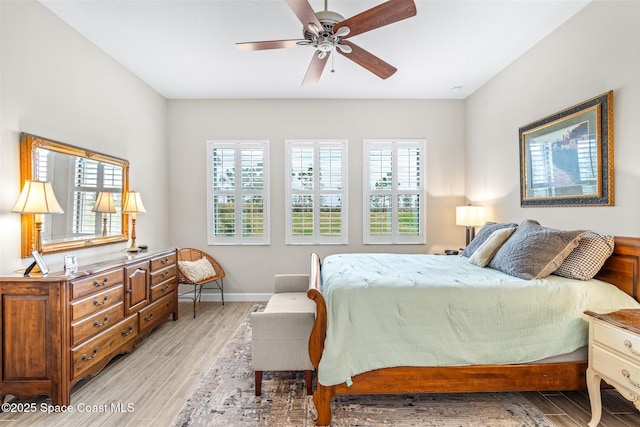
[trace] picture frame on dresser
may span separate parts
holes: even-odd
[[[614,189],[613,90],[519,128],[520,146],[520,190],[522,207],[579,206],[614,206]]]
[[[72,274],[77,272],[78,266],[78,264],[77,259],[75,254],[68,254],[64,256],[64,270],[66,275]]]
[[[42,276],[46,276],[49,271],[42,257],[38,251],[34,250],[31,254],[34,260],[34,262],[25,270],[24,275],[25,277],[29,277],[31,273],[35,267],[37,265],[41,272]]]

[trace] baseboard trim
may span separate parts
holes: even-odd
[[[242,293],[225,293],[224,296],[225,301],[242,302],[251,302],[255,301],[257,302],[268,301],[272,294]],[[201,302],[221,302],[221,296],[219,292],[214,293],[202,293],[201,298]],[[192,295],[186,294],[179,297],[179,301],[193,301]]]

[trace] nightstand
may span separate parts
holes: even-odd
[[[626,309],[607,314],[600,314],[589,311],[584,312],[589,316],[589,359],[587,373],[587,383],[592,413],[592,418],[588,425],[592,427],[596,427],[600,421],[602,409],[600,383],[602,378],[612,386],[640,410],[640,309]]]

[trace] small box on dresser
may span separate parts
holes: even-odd
[[[592,418],[589,423],[589,427],[596,427],[600,421],[602,408],[600,384],[602,379],[616,389],[620,394],[633,403],[636,408],[640,410],[640,309],[626,309],[606,314],[601,314],[590,311],[585,312],[589,317],[589,362],[587,372],[587,383],[592,413]]]
[[[51,274],[47,277],[0,277],[0,334],[2,341],[0,364],[2,368],[2,380],[0,384],[0,398],[10,394],[24,399],[40,395],[49,395],[54,405],[70,405],[71,389],[79,380],[99,373],[115,355],[129,352],[157,326],[173,317],[178,319],[177,273],[177,258],[175,248],[135,254],[108,256],[93,264],[81,267],[73,275]],[[154,287],[161,287],[161,291],[154,292]]]

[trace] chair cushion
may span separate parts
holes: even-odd
[[[211,263],[207,258],[204,257],[199,260],[193,261],[178,261],[178,266],[182,274],[192,282],[196,283],[216,276],[216,272],[215,269]]]

